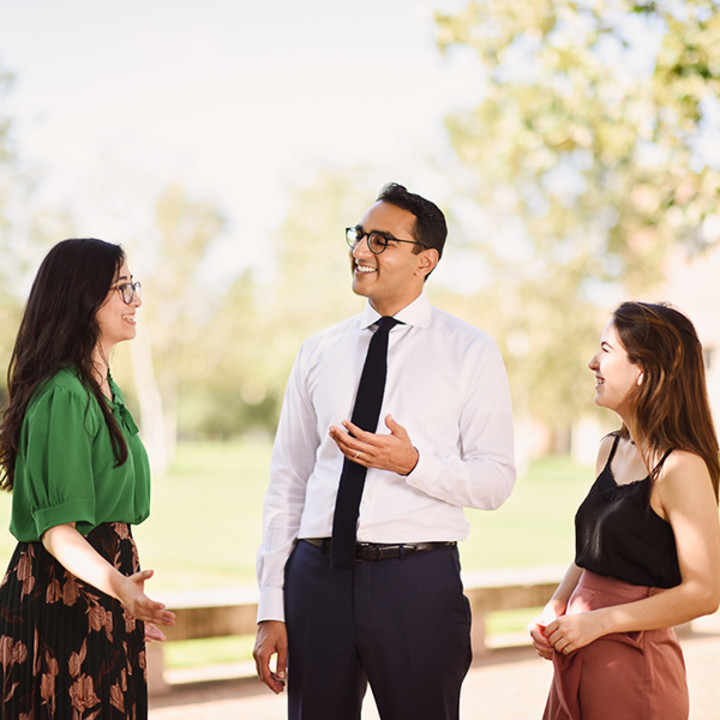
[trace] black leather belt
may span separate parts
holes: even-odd
[[[444,547],[453,547],[458,544],[454,541],[442,541],[438,542],[429,542],[398,544],[364,543],[358,543],[355,547],[355,561],[373,561],[402,558],[413,553],[426,551]],[[326,554],[330,552],[331,538],[301,538],[305,541],[316,547],[320,548],[322,552]]]

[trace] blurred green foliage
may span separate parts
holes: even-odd
[[[719,142],[716,123],[720,85],[720,15],[717,1],[701,0],[639,3],[626,0],[520,0],[485,0],[467,3],[458,13],[436,15],[438,44],[444,53],[471,53],[478,62],[478,87],[468,88],[469,106],[447,116],[447,127],[454,149],[467,171],[467,197],[479,220],[471,231],[464,230],[465,245],[483,255],[489,269],[487,285],[477,295],[477,305],[497,311],[495,333],[505,352],[517,408],[549,424],[578,415],[588,399],[577,391],[602,324],[597,308],[649,292],[663,276],[669,247],[681,245],[691,254],[716,241],[720,171],[709,150]]]

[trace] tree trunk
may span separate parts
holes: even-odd
[[[138,397],[141,418],[140,422],[143,440],[147,450],[151,467],[153,474],[163,474],[167,467],[168,461],[166,439],[164,427],[163,405],[160,392],[155,377],[152,358],[152,353],[149,338],[144,328],[140,328],[135,339],[131,344],[131,355],[133,375]]]

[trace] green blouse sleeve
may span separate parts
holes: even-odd
[[[93,440],[100,429],[99,419],[86,393],[62,387],[57,387],[39,397],[26,418],[24,446],[20,454],[26,465],[22,474],[24,481],[21,491],[38,537],[47,529],[60,524],[72,522],[95,525],[95,490],[93,478]]]
[[[117,465],[108,428],[100,405],[83,384],[75,371],[69,368],[60,371],[33,395],[27,409],[21,430],[14,477],[10,531],[21,542],[39,541],[46,530],[60,524],[73,523],[83,536],[105,521],[137,524],[149,517],[150,477],[148,458],[131,415],[125,406],[119,389],[110,378],[114,399],[108,403],[127,444],[128,458],[123,464]]]

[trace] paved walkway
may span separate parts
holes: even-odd
[[[473,666],[463,686],[461,713],[462,720],[531,720],[540,718],[552,672],[551,664],[538,658],[531,649],[523,647],[491,651],[482,662]],[[285,698],[275,696],[253,678],[220,682],[197,683],[180,688],[175,687],[169,695],[151,699],[150,720],[285,720]],[[720,720],[720,614],[694,623],[692,632],[682,638],[689,678],[691,705],[690,720]],[[368,696],[362,720],[379,720],[372,698]]]

